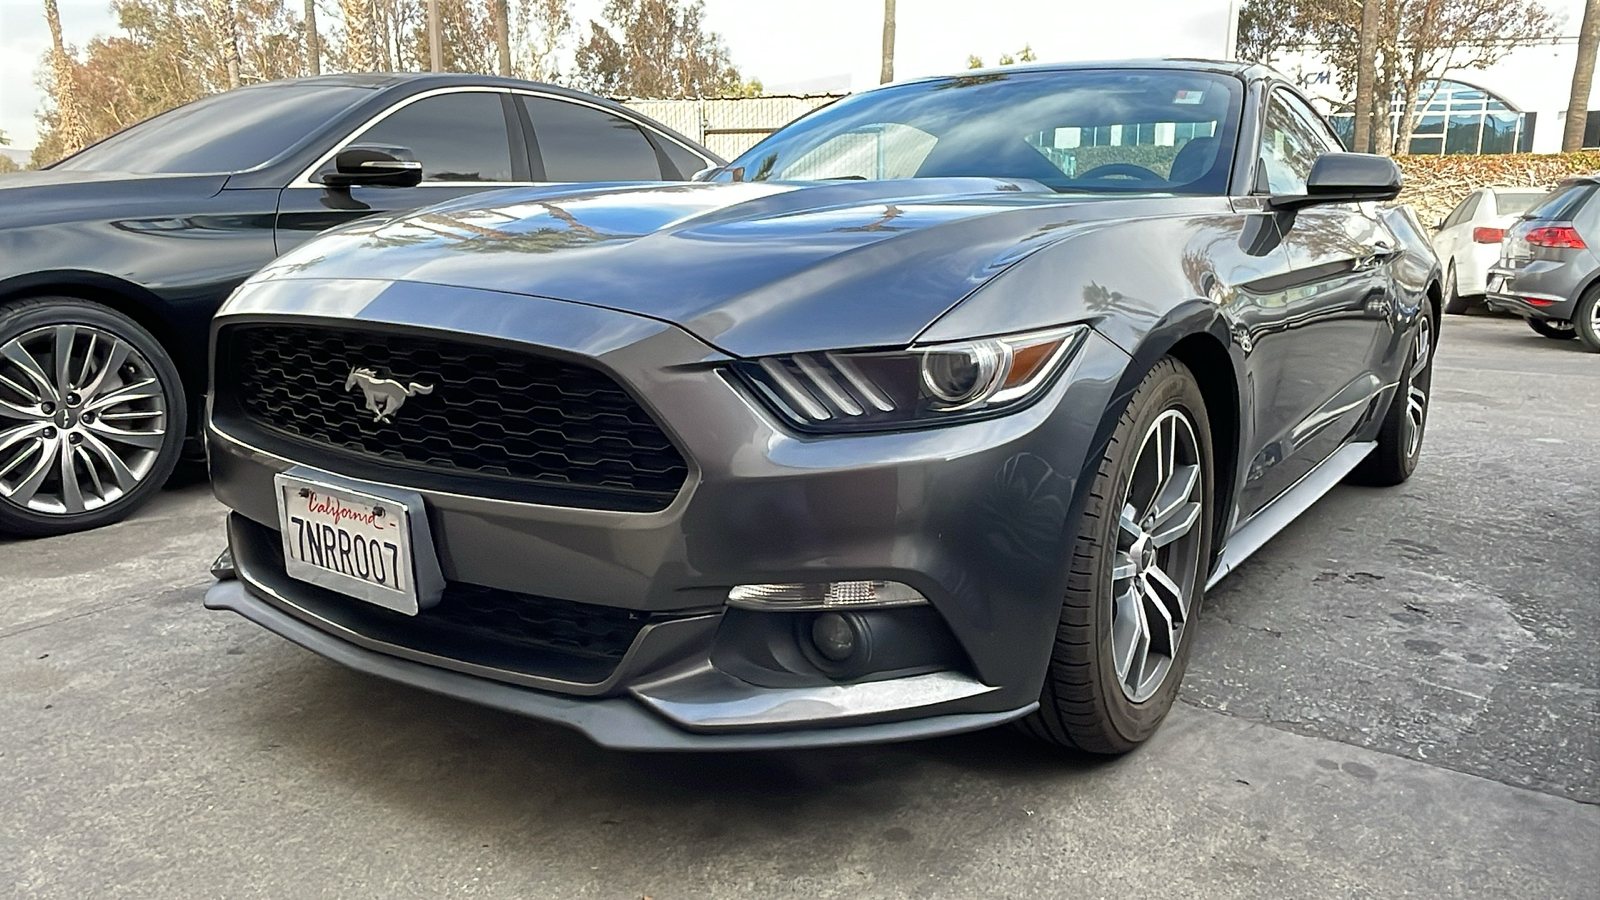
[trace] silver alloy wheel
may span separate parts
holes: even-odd
[[[1129,701],[1142,702],[1155,693],[1165,679],[1187,629],[1200,566],[1202,529],[1196,527],[1203,513],[1203,487],[1199,444],[1190,417],[1179,409],[1167,409],[1151,425],[1133,462],[1120,514],[1116,550],[1112,572],[1112,652],[1117,680]]]
[[[1590,311],[1590,326],[1593,334],[1600,335],[1600,301],[1592,305]]]
[[[1425,313],[1419,318],[1410,367],[1406,378],[1407,401],[1405,425],[1405,444],[1407,458],[1414,457],[1419,450],[1427,411],[1429,385],[1425,377],[1431,357],[1432,347],[1431,321]]]
[[[127,341],[106,330],[87,325],[59,324],[29,330],[0,346],[0,499],[38,514],[67,515],[96,510],[119,500],[144,480],[154,466],[166,438],[168,417],[165,393],[152,364]]]

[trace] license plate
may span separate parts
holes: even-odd
[[[277,474],[275,480],[287,575],[405,614],[416,615],[419,610],[418,566],[411,505],[405,501],[286,474]],[[424,552],[432,554],[431,545]]]

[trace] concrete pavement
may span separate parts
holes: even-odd
[[[566,731],[370,679],[326,662],[231,615],[201,609],[207,565],[221,545],[221,512],[201,484],[172,489],[136,519],[95,533],[0,545],[0,894],[22,897],[886,897],[1600,897],[1600,457],[1600,357],[1536,336],[1517,320],[1450,317],[1444,329],[1428,445],[1419,475],[1398,490],[1338,489],[1210,595],[1182,702],[1152,744],[1113,763],[1063,758],[1006,730],[896,746],[800,753],[639,755],[603,751]]]

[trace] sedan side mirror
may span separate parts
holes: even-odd
[[[1402,173],[1392,159],[1374,154],[1346,153],[1326,153],[1317,158],[1308,176],[1306,194],[1274,196],[1268,202],[1275,209],[1295,209],[1318,204],[1393,200],[1399,194],[1402,183]]]
[[[411,187],[421,183],[423,172],[422,165],[408,148],[371,145],[352,145],[342,150],[334,157],[335,171],[322,173],[320,180],[324,184],[332,187],[379,186]]]

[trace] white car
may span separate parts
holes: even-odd
[[[1485,293],[1488,268],[1499,259],[1501,242],[1507,230],[1548,191],[1542,188],[1517,188],[1487,187],[1474,190],[1446,217],[1438,223],[1432,244],[1445,271],[1444,294],[1446,313],[1464,314],[1473,303],[1481,303]]]

